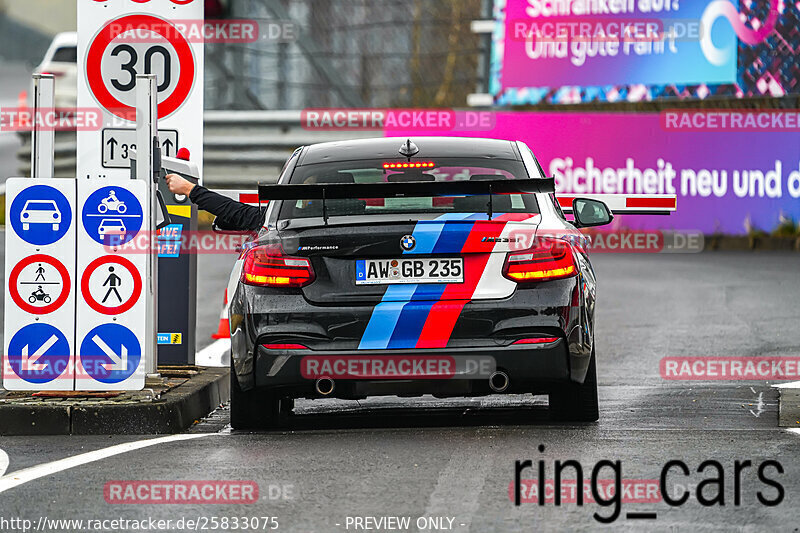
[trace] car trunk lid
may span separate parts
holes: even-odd
[[[384,302],[437,301],[504,298],[512,294],[517,284],[501,275],[507,251],[522,249],[534,235],[541,216],[525,213],[498,214],[487,220],[487,214],[454,213],[429,219],[413,220],[377,221],[372,217],[347,223],[333,222],[329,225],[290,226],[279,233],[285,254],[309,257],[316,273],[316,280],[301,290],[310,303],[318,305],[354,305]],[[357,284],[359,261],[376,260],[380,263],[409,260],[422,262],[427,271],[448,260],[457,260],[463,269],[458,283],[432,282]],[[406,250],[401,243],[404,239],[414,242]]]

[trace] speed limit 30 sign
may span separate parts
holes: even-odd
[[[135,90],[136,74],[157,74],[157,87],[159,94],[158,115],[160,120],[167,118],[186,102],[195,81],[195,61],[191,45],[175,26],[167,20],[151,15],[129,15],[112,20],[105,24],[92,40],[86,56],[86,76],[91,93],[100,105],[113,114],[128,121],[135,121],[135,103],[126,97]],[[141,36],[150,33],[150,38]]]
[[[162,140],[162,148],[174,153],[181,147],[186,147],[201,164],[202,157],[203,66],[203,44],[183,34],[187,27],[186,21],[204,21],[203,0],[158,0],[130,2],[87,0],[78,0],[78,51],[84,73],[79,77],[78,106],[97,107],[102,111],[103,125],[102,131],[78,131],[78,177],[97,176],[122,179],[129,175],[127,160],[108,156],[124,154],[123,141],[117,151],[113,142],[135,137],[136,75],[155,74],[157,87],[159,129],[177,132]],[[179,139],[181,146],[172,146]]]

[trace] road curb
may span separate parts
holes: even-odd
[[[784,427],[800,428],[800,387],[796,386],[790,387],[779,387],[779,426]],[[791,385],[800,385],[799,383]]]
[[[116,405],[112,403],[94,404],[90,402],[59,405],[45,405],[4,403],[0,404],[0,435],[47,435],[168,434],[182,431],[229,399],[230,391],[229,369],[207,368],[186,382],[166,392],[157,400]]]

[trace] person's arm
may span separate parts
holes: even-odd
[[[169,189],[173,194],[185,195],[200,208],[220,218],[228,227],[248,231],[256,231],[262,228],[265,209],[241,203],[209,190],[202,186],[194,184],[176,175],[170,174],[166,178]]]

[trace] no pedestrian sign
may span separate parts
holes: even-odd
[[[114,315],[126,312],[133,307],[141,295],[142,289],[142,278],[136,266],[125,257],[104,256],[96,259],[90,263],[82,275],[81,288],[82,295],[89,306],[97,312],[107,315]]]

